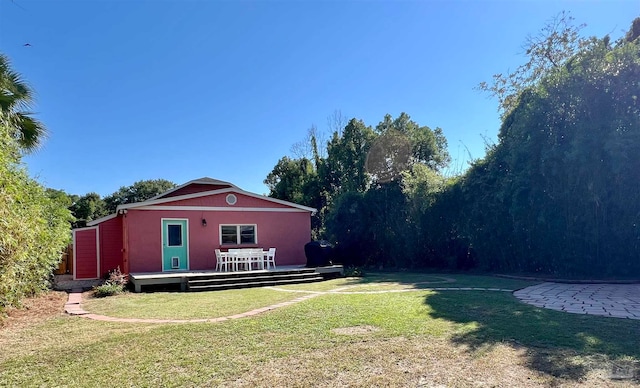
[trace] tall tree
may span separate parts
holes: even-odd
[[[489,93],[498,99],[500,112],[503,118],[517,105],[520,94],[527,88],[535,85],[543,78],[549,75],[552,71],[560,69],[568,59],[573,57],[588,45],[591,40],[581,36],[580,31],[585,25],[574,25],[574,18],[567,13],[563,11],[547,23],[537,35],[527,37],[523,48],[528,59],[526,63],[522,64],[514,71],[506,74],[500,73],[494,75],[492,82],[482,82],[478,85],[478,89]]]
[[[47,133],[45,126],[39,121],[32,117],[32,113],[29,111],[33,102],[33,91],[29,85],[24,81],[20,74],[12,70],[10,62],[7,56],[0,52],[0,125],[4,126],[9,132],[10,136],[16,139],[21,149],[27,152],[31,152],[38,149]]]
[[[365,192],[372,178],[366,170],[366,160],[368,152],[376,136],[375,132],[361,120],[351,119],[345,127],[341,134],[335,131],[332,138],[327,144],[327,157],[322,164],[319,173],[321,181],[331,198],[335,198],[343,192]]]
[[[423,164],[437,172],[448,165],[450,158],[447,148],[447,141],[441,129],[437,128],[433,130],[427,126],[421,126],[410,118],[408,114],[402,112],[395,120],[388,113],[381,122],[376,126],[375,131],[379,135],[375,141],[369,154],[367,163],[370,173],[378,176],[377,180],[384,181],[396,180],[400,178],[402,171],[406,171],[416,164]]]
[[[74,226],[79,227],[86,225],[86,222],[94,220],[107,215],[109,213],[106,208],[106,203],[97,193],[91,192],[80,197],[74,198],[75,200],[69,208],[74,216],[77,220]]]
[[[314,201],[313,194],[309,192],[310,186],[313,182],[317,180],[317,174],[311,161],[307,158],[293,159],[285,156],[279,160],[277,164],[264,181],[270,191],[269,196],[280,199],[308,206],[315,206]]]

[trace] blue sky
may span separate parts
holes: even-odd
[[[230,181],[248,191],[268,193],[262,181],[281,157],[290,154],[291,145],[302,140],[311,124],[328,131],[327,118],[337,111],[347,118],[355,117],[374,127],[387,112],[394,117],[404,111],[420,124],[444,129],[456,171],[465,166],[467,148],[475,159],[484,155],[483,136],[495,140],[500,124],[496,101],[473,89],[478,83],[525,62],[521,47],[527,35],[536,33],[561,10],[569,11],[578,23],[586,23],[585,35],[620,37],[640,11],[640,1],[290,1],[54,1],[0,0],[0,50],[9,56],[14,66],[37,92],[36,116],[47,125],[50,135],[42,149],[24,159],[30,171],[43,185],[80,195],[93,191],[105,196],[138,180],[164,178],[179,184],[204,176]]]

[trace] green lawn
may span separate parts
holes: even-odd
[[[368,294],[327,294],[253,317],[216,323],[162,324],[135,324],[100,322],[78,317],[57,316],[40,323],[0,330],[0,386],[234,386],[463,386],[476,385],[499,386],[577,385],[588,386],[618,383],[608,378],[612,367],[637,367],[640,359],[640,321],[567,314],[522,304],[509,293],[482,291],[442,291],[418,290],[413,292]],[[185,294],[133,294],[93,301],[84,307],[91,311],[131,311],[170,318],[198,317],[207,312],[225,313],[222,304],[230,312],[237,312],[233,305],[254,296],[262,306],[284,298],[295,298],[300,294],[263,289]],[[407,287],[445,277],[457,280],[447,286],[519,288],[529,283],[489,277],[429,274],[374,274],[363,279],[338,279],[327,282],[286,288],[308,289],[328,286],[332,289],[365,284],[367,288]],[[376,329],[361,332],[358,328]]]
[[[290,300],[300,296],[298,295],[260,288],[250,288],[248,289],[190,293],[178,292],[136,293],[128,293],[106,298],[93,298],[82,304],[84,309],[93,313],[115,317],[134,318],[181,319],[215,318],[232,315]]]

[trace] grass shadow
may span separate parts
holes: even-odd
[[[514,290],[541,283],[537,281],[526,281],[515,279],[497,277],[486,274],[464,274],[445,272],[440,273],[436,272],[369,272],[364,276],[358,279],[352,284],[357,285],[380,284],[390,284],[394,283],[406,287],[418,289],[450,288],[463,287],[496,288]]]
[[[565,313],[536,307],[522,303],[509,293],[493,292],[446,291],[433,293],[426,297],[425,303],[433,309],[430,314],[433,318],[456,322],[462,326],[453,336],[452,340],[455,344],[466,345],[471,351],[506,343],[518,348],[522,347],[526,349],[526,364],[529,368],[555,377],[577,381],[581,380],[593,368],[611,367],[623,362],[637,371],[640,366],[640,321]]]

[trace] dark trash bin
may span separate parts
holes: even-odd
[[[333,247],[328,241],[324,240],[318,241],[312,241],[306,244],[304,248],[307,261],[306,267],[320,267],[325,266],[332,265]]]

